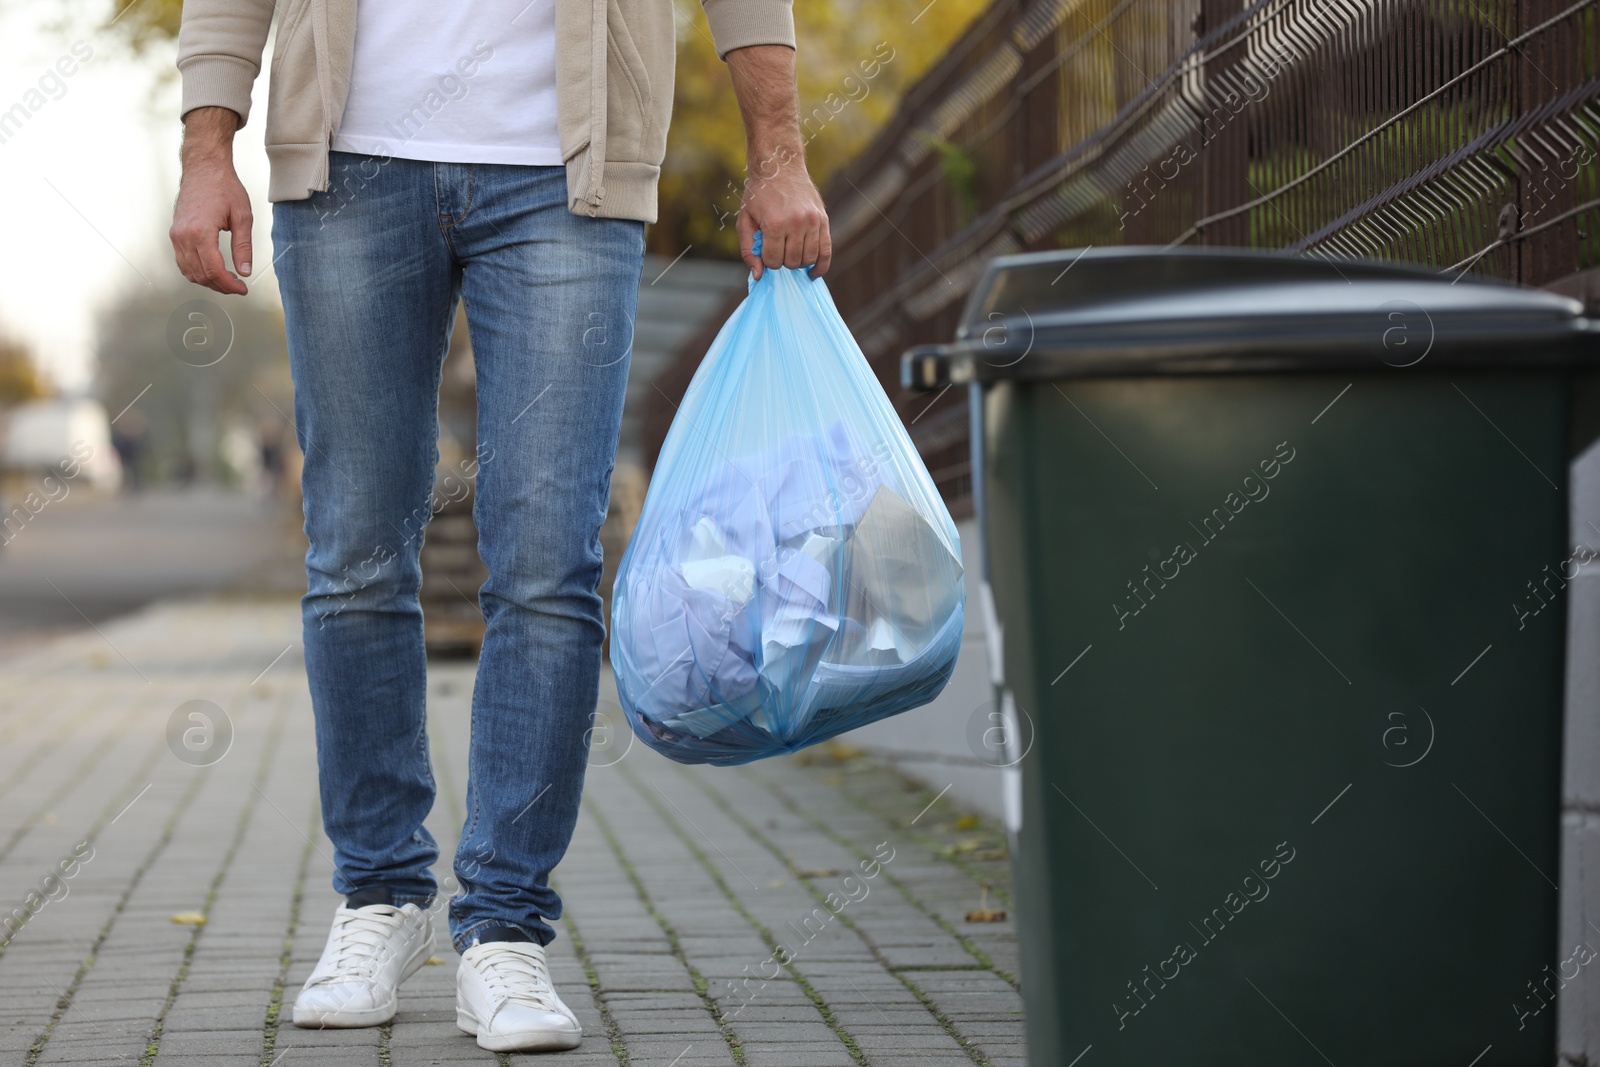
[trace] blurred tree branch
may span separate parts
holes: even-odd
[[[0,408],[48,396],[52,390],[27,345],[13,339],[0,338]]]
[[[111,10],[106,24],[120,27],[133,51],[140,55],[153,42],[174,40],[177,36],[182,10],[182,0],[112,0]]]

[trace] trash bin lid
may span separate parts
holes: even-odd
[[[1057,250],[999,257],[989,263],[966,305],[954,343],[918,346],[902,356],[903,385],[921,391],[977,381],[1214,373],[1271,373],[1346,369],[1544,366],[1600,362],[1600,321],[1584,317],[1582,303],[1557,294],[1478,277],[1445,275],[1413,265],[1326,259],[1254,249],[1126,247]]]

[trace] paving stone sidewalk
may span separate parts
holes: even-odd
[[[453,1025],[455,956],[438,915],[439,956],[402,988],[399,1016],[391,1026],[357,1031],[302,1031],[288,1023],[288,1006],[319,954],[337,898],[330,887],[331,849],[319,826],[310,704],[300,655],[298,609],[287,599],[169,603],[43,646],[0,666],[0,915],[37,908],[0,950],[0,1063],[21,1065],[286,1067],[491,1063],[522,1059],[482,1051]],[[1002,833],[909,782],[840,744],[739,769],[682,768],[629,741],[612,696],[602,700],[600,728],[576,838],[555,879],[568,908],[550,955],[556,983],[584,1026],[584,1046],[558,1056],[560,1063],[772,1067],[1019,1065],[1025,1062],[1013,921],[966,922],[978,906],[1011,909]],[[449,857],[462,819],[472,666],[439,662],[430,666],[431,743],[441,795],[428,825]],[[786,967],[770,962],[780,944],[791,954]]]

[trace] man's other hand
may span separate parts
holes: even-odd
[[[182,172],[170,236],[179,270],[190,281],[225,294],[245,294],[249,289],[241,277],[248,277],[252,271],[251,230],[253,219],[248,194],[237,176],[232,159],[232,140],[239,117],[229,109],[218,107],[197,108],[185,115],[185,133],[182,151]],[[232,255],[238,275],[228,270],[219,249],[219,232],[229,231]]]

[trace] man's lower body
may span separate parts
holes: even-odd
[[[473,697],[467,811],[450,890],[449,925],[453,944],[471,960],[497,955],[460,987],[478,997],[461,1018],[486,1037],[495,1020],[540,1019],[539,994],[498,1005],[483,990],[519,987],[505,972],[549,982],[542,956],[562,907],[548,880],[575,828],[604,637],[599,530],[606,508],[625,389],[643,251],[642,223],[570,214],[564,168],[427,162],[333,153],[330,190],[274,205],[273,240],[296,394],[294,422],[304,457],[308,590],[303,602],[305,652],[314,707],[324,827],[335,848],[335,889],[347,897],[322,962],[303,993],[311,1025],[366,1025],[392,1007],[393,986],[414,968],[438,884],[430,871],[439,849],[423,824],[436,795],[427,742],[419,549],[433,507],[440,376],[458,300],[465,299],[477,378],[477,454],[464,473],[476,480],[474,512],[488,580],[477,594],[487,625]]]

